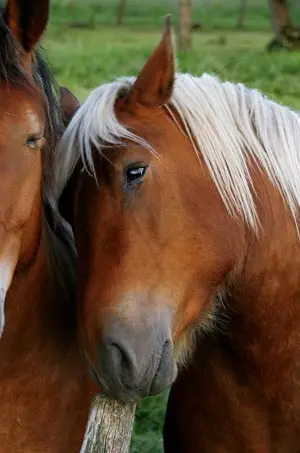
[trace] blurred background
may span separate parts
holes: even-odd
[[[300,83],[299,79],[300,63],[299,41],[300,9],[300,0],[287,0],[288,16],[285,12],[283,0],[52,0],[51,23],[45,45],[55,73],[60,83],[70,87],[82,101],[95,86],[120,76],[137,74],[149,54],[160,39],[164,14],[172,13],[174,26],[177,28],[180,22],[180,10],[190,9],[190,20],[186,13],[182,20],[188,28],[190,23],[190,49],[178,51],[179,70],[200,74],[204,72],[212,72],[232,81],[241,81],[249,85],[260,89],[273,98],[296,108],[300,108]],[[275,35],[281,40],[282,46],[272,46]],[[271,11],[280,18],[276,24],[272,17]],[[285,51],[291,47],[297,51]],[[278,36],[281,32],[289,36]]]
[[[72,90],[82,101],[95,86],[123,75],[136,75],[161,37],[164,15],[171,13],[177,34],[178,60],[178,70],[198,74],[205,72],[215,73],[223,79],[246,84],[259,89],[275,100],[300,110],[300,26],[300,0],[289,1],[279,0],[52,0],[51,21],[44,44],[58,82]],[[167,393],[157,397],[147,399],[139,405],[131,453],[163,453],[161,436]]]

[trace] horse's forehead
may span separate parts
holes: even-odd
[[[115,107],[115,113],[119,123],[137,136],[142,138],[149,144],[162,145],[162,141],[165,143],[170,140],[174,140],[176,141],[181,133],[168,114],[167,110],[163,108],[146,107],[140,104],[127,108],[125,100],[121,99],[116,102]]]
[[[10,85],[5,83],[0,83],[0,122],[5,122],[7,123],[11,121],[16,125],[17,122],[32,125],[32,128],[35,128],[39,122],[43,122],[45,114],[44,107],[44,99],[41,93],[37,90],[35,88]]]

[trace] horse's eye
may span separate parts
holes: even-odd
[[[126,170],[126,181],[128,185],[141,182],[146,172],[147,168],[146,166],[139,166],[137,167],[128,167]]]
[[[44,147],[45,143],[45,137],[29,136],[26,141],[26,146],[31,149],[41,149]]]

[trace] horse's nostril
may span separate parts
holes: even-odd
[[[131,400],[161,391],[172,383],[174,376],[173,343],[168,334],[169,332],[167,323],[162,323],[160,315],[159,324],[147,319],[144,320],[144,326],[142,330],[132,330],[132,327],[125,323],[122,323],[118,318],[108,325],[102,335],[101,342],[99,346],[99,363],[97,372],[100,383],[105,391],[112,396],[126,401]]]
[[[137,375],[138,374],[136,368],[134,359],[128,350],[120,344],[115,342],[113,342],[107,346],[108,358],[108,361],[111,356],[112,367],[115,371],[115,376],[122,382],[126,385],[130,386],[134,383]]]
[[[131,368],[132,364],[130,360],[129,355],[126,351],[119,346],[118,345],[114,345],[116,349],[117,348],[119,350],[120,362],[121,369],[129,370]]]
[[[111,360],[114,367],[117,371],[119,369],[122,362],[122,358],[121,360],[122,355],[121,351],[118,345],[116,344],[109,344],[107,347],[107,353],[108,351],[107,358],[108,361],[110,356],[111,358]]]

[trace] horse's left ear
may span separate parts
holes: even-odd
[[[68,89],[64,87],[61,86],[59,87],[60,91],[60,104],[64,126],[67,127],[70,121],[77,110],[80,106],[80,104],[78,100],[72,92]]]
[[[63,218],[73,227],[74,208],[75,202],[75,194],[77,185],[77,181],[79,172],[79,166],[77,165],[72,174],[59,200],[58,207],[60,213]],[[71,91],[65,87],[59,86],[60,94],[60,105],[64,126],[67,127],[73,116],[76,112],[80,105],[79,101]]]
[[[46,28],[49,14],[49,4],[50,0],[8,0],[6,8],[4,12],[4,19],[13,34],[20,44],[25,53],[31,53],[41,38]]]
[[[80,169],[78,164],[77,164],[59,199],[58,204],[58,209],[61,216],[70,224],[73,229],[74,226],[74,214],[75,206],[76,190],[78,186],[78,180]]]
[[[173,88],[175,76],[175,63],[173,43],[172,39],[171,20],[170,16],[166,16],[165,21],[165,30],[161,41],[150,57],[138,76],[126,100],[129,105],[133,105],[136,103],[151,107],[160,106],[168,102],[171,96]]]

